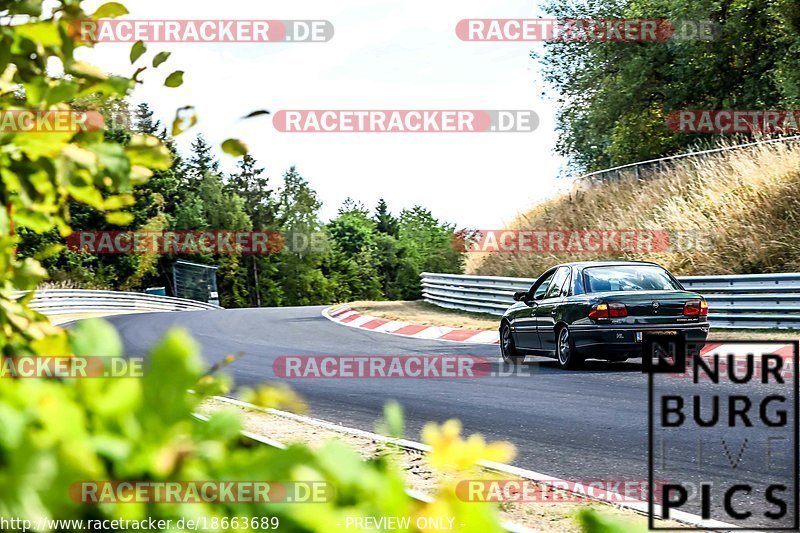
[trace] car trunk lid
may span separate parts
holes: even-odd
[[[688,301],[703,299],[699,294],[677,290],[660,290],[658,291],[614,291],[603,293],[596,293],[592,295],[601,298],[607,302],[620,302],[625,304],[627,311],[627,319],[623,322],[634,323],[668,323],[692,321],[696,322],[701,320],[697,316],[689,317],[684,315],[684,306]]]

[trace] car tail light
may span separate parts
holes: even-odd
[[[685,303],[683,311],[683,316],[708,316],[708,303],[704,300],[690,300]]]
[[[592,306],[588,316],[593,319],[598,319],[609,318],[608,305],[604,303],[600,303]]]
[[[589,312],[589,318],[596,319],[618,318],[627,316],[627,308],[623,303],[615,302],[609,303],[600,303],[593,305]]]
[[[609,317],[613,318],[627,317],[627,309],[625,304],[617,302],[612,302],[608,304],[609,308]]]

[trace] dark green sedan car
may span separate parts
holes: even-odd
[[[618,361],[642,357],[642,336],[648,333],[683,336],[687,343],[702,343],[708,335],[708,304],[700,294],[686,290],[676,278],[664,268],[654,263],[626,261],[595,261],[564,264],[551,268],[540,276],[528,291],[517,292],[514,296],[516,302],[504,313],[500,327],[501,358],[507,363],[520,363],[527,354],[555,357],[562,368],[569,369],[580,367],[585,359],[590,358]]]

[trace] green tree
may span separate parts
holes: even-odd
[[[163,130],[163,126],[160,121],[154,118],[154,113],[147,102],[142,102],[136,106],[135,115],[135,130],[141,133],[157,136]]]
[[[275,201],[272,196],[273,191],[269,188],[269,178],[262,175],[265,171],[250,154],[245,154],[238,164],[237,172],[231,175],[227,183],[228,189],[244,199],[244,207],[252,222],[254,230],[262,230],[274,228],[276,220],[276,208]]]
[[[397,219],[392,215],[385,200],[380,197],[376,210],[374,219],[377,231],[397,238],[399,228]]]
[[[712,40],[675,38],[662,42],[575,42],[559,41],[546,44],[544,54],[538,58],[543,65],[545,78],[557,94],[559,139],[556,151],[568,157],[577,170],[596,170],[685,151],[694,145],[713,143],[715,138],[707,134],[677,133],[668,128],[666,119],[670,112],[687,109],[794,109],[800,102],[800,5],[794,0],[754,0],[745,2],[729,0],[586,0],[579,2],[553,0],[546,4],[547,15],[569,19],[635,18],[668,19],[680,33],[684,21],[710,21],[715,29]]]
[[[463,269],[464,256],[454,245],[454,226],[441,222],[435,218],[429,210],[419,206],[401,212],[399,219],[399,240],[406,249],[408,261],[403,263],[398,273],[399,289],[406,299],[416,299],[421,297],[419,274],[424,271],[447,273],[461,273]]]
[[[331,302],[335,301],[335,283],[323,274],[321,266],[329,249],[328,241],[322,229],[319,212],[322,205],[316,193],[305,178],[304,179],[293,165],[283,176],[283,185],[279,190],[277,206],[277,226],[285,238],[285,247],[277,257],[277,272],[280,282],[284,305],[307,305]]]
[[[348,299],[360,299],[373,300],[382,298],[381,282],[376,266],[376,248],[375,237],[377,232],[376,224],[369,216],[368,210],[359,203],[348,197],[339,210],[338,216],[329,222],[327,226],[334,246],[334,260],[342,271],[339,283],[345,285],[339,289],[349,295]]]
[[[211,146],[206,140],[204,136],[201,134],[196,136],[191,145],[191,154],[187,162],[185,171],[183,174],[183,184],[189,186],[196,186],[208,173],[220,175],[220,162],[214,154]]]

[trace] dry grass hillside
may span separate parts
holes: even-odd
[[[516,219],[510,229],[542,230],[609,229],[664,230],[671,236],[671,250],[645,253],[515,253],[469,254],[468,272],[477,274],[534,277],[550,266],[565,261],[620,258],[656,261],[679,275],[787,272],[800,270],[800,143],[778,143],[731,151],[674,163],[652,178],[641,181],[630,179],[611,184],[580,189],[538,205]],[[672,238],[679,235],[679,243]]]

